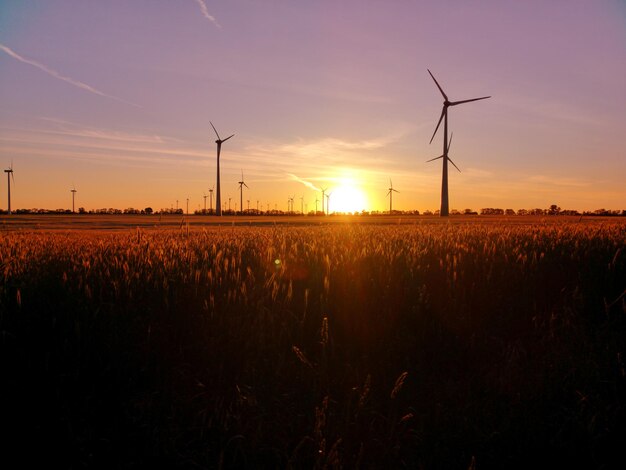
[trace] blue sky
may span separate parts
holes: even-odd
[[[626,4],[621,1],[379,1],[227,1],[171,0],[55,1],[2,0],[0,10],[0,163],[14,166],[13,207],[70,207],[72,184],[77,188],[77,204],[86,207],[169,207],[188,198],[196,209],[215,182],[215,138],[208,121],[212,121],[222,135],[236,135],[224,145],[222,156],[222,199],[239,200],[238,187],[242,169],[249,188],[243,199],[285,209],[290,196],[302,197],[310,210],[321,187],[337,188],[335,208],[354,207],[354,198],[367,209],[385,210],[389,178],[400,192],[394,199],[394,209],[438,209],[442,164],[424,161],[441,154],[441,134],[429,145],[443,100],[427,72],[430,68],[452,100],[491,95],[490,99],[450,109],[450,129],[455,134],[450,156],[462,171],[450,171],[450,206],[457,209],[549,207],[550,203],[573,209],[626,208],[626,149],[622,137],[626,119]],[[1,181],[0,207],[6,207],[6,181]]]

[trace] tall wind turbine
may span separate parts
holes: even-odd
[[[211,121],[210,123],[213,129],[217,136],[217,140],[215,142],[217,145],[217,178],[216,185],[217,183],[216,202],[216,215],[221,217],[222,213],[221,199],[220,180],[220,157],[221,147],[222,143],[228,140],[234,136],[234,133],[225,139],[221,139],[217,131]]]
[[[203,193],[204,205],[204,209],[203,214],[206,214],[206,200],[208,196],[207,197],[206,193]]]
[[[241,176],[241,180],[239,183],[238,181],[240,193],[240,208],[242,215],[243,213],[243,201],[242,196],[243,186],[244,186],[249,189],[249,188],[245,182],[244,183],[243,171],[242,169]]]
[[[440,216],[449,216],[448,182],[448,166],[447,164],[449,160],[448,155],[448,107],[489,98],[492,96],[488,96],[477,98],[458,101],[450,101],[432,73],[428,70],[429,73],[444,98],[443,108],[437,125],[430,142],[431,144],[443,119],[444,123],[443,155],[437,158],[442,158],[443,162],[441,203]]]
[[[330,215],[330,204],[329,206],[330,201],[330,197],[332,194],[332,192],[331,192],[326,195],[327,202],[326,203],[326,207],[328,215]]]
[[[72,193],[72,213],[75,213],[75,194],[77,191],[75,188],[75,186],[72,187],[74,188],[69,191]]]
[[[7,173],[8,193],[8,201],[7,212],[9,216],[11,213],[11,181],[12,179],[14,183],[13,169],[12,166],[12,161],[10,166],[9,169],[5,169],[4,172]]]
[[[387,197],[388,195],[390,199],[390,208],[389,213],[391,216],[392,212],[392,204],[393,192],[399,193],[400,192],[394,189],[392,184],[392,180],[390,178],[390,186],[388,189]]]

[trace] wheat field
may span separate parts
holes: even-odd
[[[180,468],[522,468],[550,465],[575,468],[607,468],[611,461],[626,462],[621,446],[626,440],[625,366],[626,326],[626,223],[567,223],[544,224],[472,223],[400,225],[356,225],[164,228],[160,230],[128,229],[121,231],[17,231],[0,233],[0,307],[3,427],[11,435],[4,445],[24,465],[45,462],[68,468],[131,468],[158,465]]]

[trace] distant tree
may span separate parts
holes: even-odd
[[[549,207],[548,212],[549,215],[557,215],[560,213],[561,209],[560,207],[555,204],[554,204]]]
[[[520,209],[517,211],[517,215],[520,216],[524,216],[529,214],[528,210],[524,209]]]
[[[154,212],[153,209],[154,208],[148,207],[147,206],[144,210],[145,214],[150,215]]]
[[[505,211],[505,215],[509,216],[513,216],[515,215],[515,211],[512,209],[506,209]]]
[[[80,214],[85,214],[86,212],[85,208],[83,207],[79,207],[78,212]]]

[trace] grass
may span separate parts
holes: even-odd
[[[181,468],[469,468],[518,468],[548,464],[578,468],[609,468],[616,462],[626,463],[621,444],[626,441],[625,363],[626,224],[619,222],[530,225],[481,223],[393,225],[334,225],[299,227],[212,227],[188,230],[137,230],[109,233],[73,232],[5,232],[0,239],[0,308],[3,426],[11,435],[5,446],[23,463],[57,463],[66,468],[128,468],[158,465]]]

